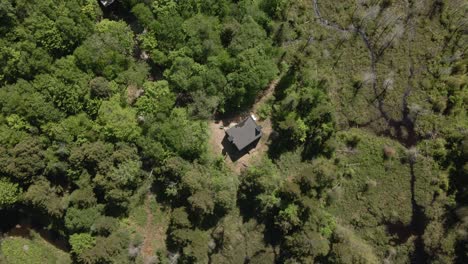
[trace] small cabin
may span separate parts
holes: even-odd
[[[249,116],[249,117],[243,120],[239,123],[233,127],[225,131],[228,141],[232,143],[236,147],[238,151],[242,151],[248,146],[260,139],[262,135],[262,127],[257,124],[253,116]]]
[[[100,0],[101,4],[105,7],[106,7],[112,4],[115,0]]]

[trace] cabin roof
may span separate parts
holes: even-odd
[[[100,0],[101,4],[105,7],[106,7],[113,3],[115,0]]]
[[[229,141],[234,144],[239,151],[240,151],[261,137],[262,133],[261,126],[258,126],[252,116],[248,117],[239,123],[235,126],[225,131],[227,135]]]

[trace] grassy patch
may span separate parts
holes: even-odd
[[[0,250],[0,263],[17,264],[43,264],[47,263],[56,264],[64,264],[71,263],[70,257],[67,253],[60,250],[51,245],[44,240],[36,233],[32,232],[32,239],[28,239],[20,237],[9,237],[1,241]]]
[[[133,208],[130,214],[130,221],[136,225],[143,227],[146,225],[147,219],[147,214],[145,209],[145,205],[140,205],[139,207]]]
[[[330,205],[330,211],[345,224],[350,224],[368,240],[374,243],[380,249],[381,257],[385,251],[385,247],[391,243],[392,235],[387,233],[387,223],[397,223],[406,227],[411,221],[412,212],[411,201],[410,166],[402,163],[402,158],[405,154],[405,149],[398,143],[389,139],[380,138],[357,129],[338,133],[337,155],[344,172],[341,182],[329,195],[336,197]],[[355,140],[357,136],[359,142],[353,147],[349,146],[350,137]]]
[[[169,223],[169,212],[164,209],[161,205],[157,203],[153,196],[146,197],[142,203],[135,206],[130,212],[130,216],[121,223],[129,230],[132,235],[132,244],[141,248],[140,252],[136,258],[137,263],[145,263],[146,260],[151,259],[157,254],[166,255],[166,230]]]

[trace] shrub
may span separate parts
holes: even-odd
[[[396,152],[394,148],[389,146],[384,146],[383,150],[385,159],[390,159],[395,156]]]
[[[270,116],[272,112],[272,108],[271,104],[267,102],[267,103],[262,104],[258,109],[257,112],[258,117],[259,115],[260,120],[264,120],[268,118]]]
[[[369,179],[369,180],[366,181],[365,191],[368,192],[369,192],[377,186],[377,182],[374,180]]]
[[[72,249],[71,252],[77,254],[81,254],[84,250],[92,248],[96,243],[96,241],[94,237],[87,233],[80,233],[78,234],[74,234],[70,236],[69,241],[70,244]]]
[[[355,133],[351,134],[347,134],[346,137],[345,142],[346,140],[346,144],[348,147],[353,149],[357,147],[357,146],[361,140],[360,136],[358,134],[354,134]]]
[[[406,153],[407,154],[407,158],[410,163],[413,164],[416,162],[418,155],[419,154],[417,149],[415,147],[411,147],[413,148],[408,149]]]
[[[18,185],[19,184],[12,183],[8,181],[1,179],[0,180],[0,209],[2,209],[14,205],[17,201],[19,197],[20,191]]]

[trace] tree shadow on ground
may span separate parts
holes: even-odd
[[[297,76],[296,71],[292,66],[281,78],[278,83],[274,92],[274,97],[276,101],[278,101],[282,100],[286,96],[285,91],[286,89],[290,87],[297,81]]]

